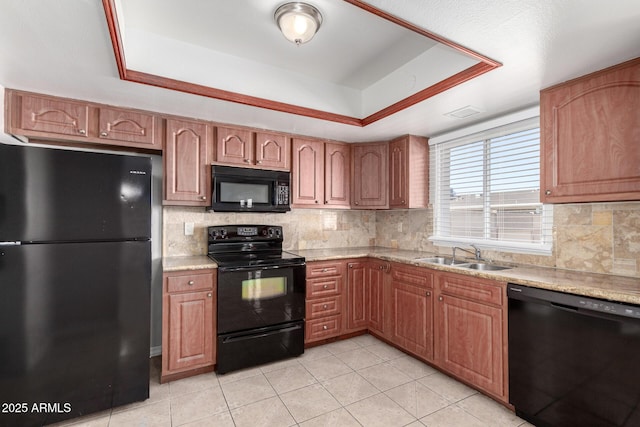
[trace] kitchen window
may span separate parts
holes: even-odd
[[[434,210],[434,233],[430,239],[439,245],[464,246],[474,244],[481,248],[527,253],[550,254],[552,242],[552,206],[540,204],[540,140],[539,117],[534,117],[482,131],[445,140],[438,138],[430,142],[431,200]]]

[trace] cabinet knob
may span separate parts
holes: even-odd
[[[349,264],[348,267],[349,268],[353,268],[353,264]]]
[[[429,291],[427,291],[426,294],[426,296],[431,296],[431,292]]]
[[[323,289],[328,289],[328,285],[324,284],[326,285],[323,285]]]
[[[107,137],[108,135],[109,134],[105,131],[101,131],[103,132],[100,132],[100,136],[103,137]]]
[[[328,201],[326,200],[325,199],[324,204],[328,204]]]
[[[356,200],[355,205],[359,205],[359,201],[358,203]]]
[[[552,194],[551,190],[546,190],[545,193],[545,195],[550,195]]]
[[[86,134],[86,130],[84,129],[79,129],[78,132],[79,134],[84,135]]]
[[[326,310],[328,307],[327,303],[326,305],[325,303],[323,306],[323,310],[324,308]]]
[[[190,286],[194,285],[194,281],[190,280],[188,283],[189,287]]]
[[[380,270],[383,270],[384,268],[383,264],[382,266],[381,264],[379,267]]]
[[[244,159],[245,164],[246,163],[250,163],[250,159]]]
[[[258,160],[257,163],[258,164],[262,164],[262,160]]]
[[[207,294],[208,298],[212,298],[212,293],[209,293]]]
[[[441,295],[438,299],[439,301],[443,301],[443,297]]]
[[[328,269],[326,268],[324,268],[321,270],[323,273],[328,271]]]
[[[400,202],[404,205],[406,203],[405,200],[403,200]]]
[[[201,201],[202,200],[206,200],[207,199],[206,196],[200,196]]]
[[[327,325],[323,325],[323,330],[327,330],[328,328],[328,326]]]
[[[313,201],[317,204],[319,203],[318,200]]]

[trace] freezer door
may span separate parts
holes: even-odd
[[[41,425],[147,398],[149,382],[150,272],[150,242],[131,242],[46,244],[0,247],[0,402],[27,403],[25,412],[0,413],[0,425]],[[42,411],[34,410],[34,406],[43,403],[53,405]]]
[[[0,241],[48,241],[119,240],[150,236],[151,196],[151,163],[149,158],[120,155],[92,153],[46,148],[0,144]]]

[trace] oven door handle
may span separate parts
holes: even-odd
[[[255,271],[279,269],[283,268],[304,266],[304,263],[296,263],[294,264],[290,264],[267,266],[262,266],[256,265],[252,266],[232,267],[219,267],[218,272],[225,272],[248,271]]]
[[[300,325],[295,325],[289,327],[267,331],[263,331],[255,333],[250,333],[242,335],[236,336],[227,337],[223,338],[223,343],[230,343],[250,339],[260,338],[272,335],[280,334],[286,332],[297,330],[303,327]]]

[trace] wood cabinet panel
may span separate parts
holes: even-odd
[[[346,262],[342,261],[324,261],[320,262],[311,262],[307,263],[306,268],[306,277],[309,278],[325,277],[329,276],[344,275],[346,271]]]
[[[640,112],[640,58],[541,91],[541,200],[548,203],[612,201],[640,199]]]
[[[253,135],[251,131],[244,129],[221,127],[216,127],[216,143],[217,161],[232,165],[246,166],[254,163],[254,150]]]
[[[210,168],[206,159],[211,136],[210,128],[206,123],[175,120],[167,120],[164,156],[164,169],[165,201],[169,204],[177,204],[197,206],[208,206],[210,197]]]
[[[390,141],[389,150],[389,208],[425,208],[428,203],[428,146],[426,138],[411,135],[407,135]]]
[[[371,144],[357,144],[352,148],[353,194],[353,200],[352,207],[366,209],[385,209],[389,207],[388,196],[388,180],[389,176],[388,165],[388,143],[373,143]]]
[[[504,286],[496,283],[492,281],[475,278],[472,279],[461,275],[445,275],[440,283],[440,293],[447,294],[480,302],[502,306],[504,302]]]
[[[271,169],[275,169],[290,170],[290,140],[286,135],[261,132],[255,133],[255,162],[258,166]]]
[[[324,200],[324,204],[334,208],[342,207],[343,208],[349,208],[351,203],[350,186],[350,148],[347,144],[325,143]]]
[[[367,280],[367,264],[364,260],[363,262],[352,262],[348,263],[347,276],[347,291],[346,328],[351,331],[366,329],[368,325]]]
[[[320,141],[297,139],[292,140],[292,152],[293,156],[292,169],[292,207],[322,206],[324,198],[324,143]]]
[[[340,335],[342,329],[341,326],[341,318],[340,314],[335,316],[329,316],[316,319],[310,319],[305,322],[305,342],[311,342],[329,338]]]
[[[193,292],[181,294],[169,295],[169,318],[170,328],[168,348],[169,363],[168,367],[170,371],[174,371],[214,363],[213,356],[213,300],[211,291]]]
[[[19,98],[21,101],[21,108],[16,112],[20,117],[19,128],[29,131],[33,131],[78,137],[87,137],[89,132],[89,105],[85,103],[75,102],[67,100],[28,95],[24,95]]]
[[[312,279],[307,279],[306,288],[306,294],[307,298],[314,298],[331,296],[340,294],[343,287],[343,276],[335,276],[333,277],[318,278]]]
[[[190,274],[183,274],[171,276],[167,276],[166,281],[167,287],[166,291],[171,293],[178,292],[190,292],[202,290],[211,289],[212,285],[215,281],[215,272],[207,272]]]
[[[308,299],[306,302],[306,316],[309,318],[315,318],[340,314],[342,305],[342,299],[340,295],[331,297],[315,299]]]
[[[385,332],[385,302],[384,298],[385,276],[389,269],[389,263],[374,261],[369,261],[367,265],[366,289],[367,289],[366,301],[367,307],[367,327],[383,335]]]
[[[162,137],[160,134],[160,129],[159,118],[151,114],[127,110],[108,108],[101,108],[98,110],[99,118],[99,126],[98,135],[100,139],[118,143],[123,142],[141,144],[161,148],[162,142]]]

